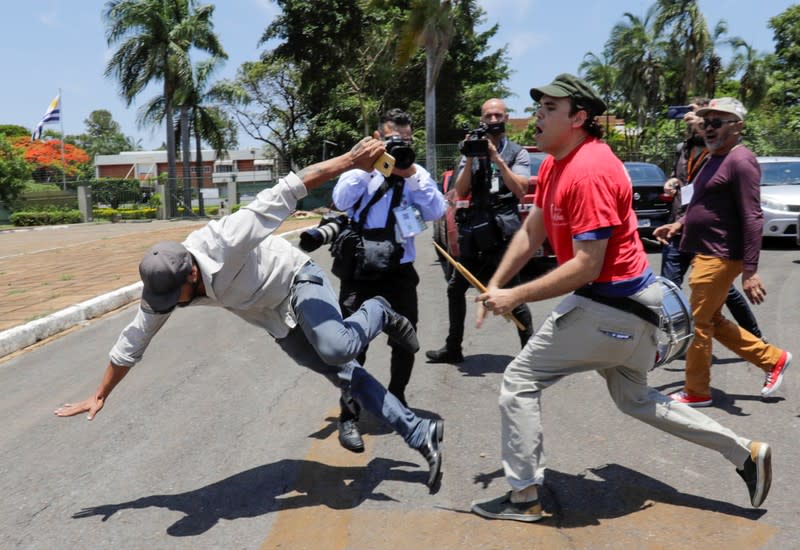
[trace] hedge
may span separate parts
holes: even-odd
[[[47,211],[25,211],[15,212],[10,215],[10,221],[13,225],[22,227],[33,226],[80,223],[84,220],[79,210],[49,210]]]
[[[157,209],[153,208],[123,209],[103,208],[93,209],[93,218],[96,220],[100,219],[113,220],[155,219],[157,216]]]

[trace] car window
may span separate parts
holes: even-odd
[[[790,161],[784,162],[768,162],[760,163],[761,171],[761,186],[780,185],[785,185],[800,184],[800,160],[794,162]]]
[[[644,163],[639,163],[633,164],[625,163],[625,167],[633,183],[640,182],[663,182],[666,178],[661,168],[654,164]]]
[[[540,152],[529,152],[530,164],[530,175],[534,176],[538,175],[538,171],[541,164],[547,155],[546,153]]]

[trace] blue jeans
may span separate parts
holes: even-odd
[[[686,273],[690,265],[694,255],[689,253],[681,252],[678,247],[680,236],[662,247],[662,258],[661,275],[681,287]],[[763,337],[755,317],[745,297],[731,284],[725,304],[738,325],[758,338]]]
[[[335,292],[323,270],[312,262],[308,262],[297,274],[291,293],[291,302],[298,324],[286,337],[276,340],[283,350],[297,363],[323,375],[346,394],[350,396],[364,409],[383,420],[402,436],[410,447],[418,449],[424,442],[430,421],[422,419],[406,407],[359,364],[356,358],[372,339],[381,333],[386,319],[386,312],[380,302],[370,299],[364,301],[360,308],[347,318],[343,319]]]

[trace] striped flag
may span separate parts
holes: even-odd
[[[47,123],[58,122],[60,119],[60,93],[51,102],[45,114],[33,132],[31,140],[33,141],[41,138],[43,130],[43,125]]]

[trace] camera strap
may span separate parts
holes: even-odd
[[[359,214],[359,220],[352,219],[352,224],[356,230],[360,233],[363,229],[364,224],[366,223],[367,215],[372,206],[384,196],[388,191],[390,187],[390,182],[386,177],[380,186],[364,208]],[[400,179],[399,183],[394,185],[394,192],[388,212],[385,229],[389,229],[394,226],[395,220],[393,209],[398,206],[402,198],[404,186],[404,179]],[[359,199],[354,210],[354,217],[360,203],[364,196],[363,194]]]

